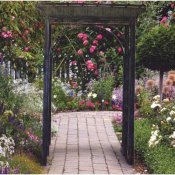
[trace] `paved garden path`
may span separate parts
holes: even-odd
[[[58,122],[59,128],[58,137],[57,135],[54,148],[52,145],[53,153],[53,157],[51,165],[49,169],[49,174],[134,174],[132,167],[127,164],[124,159],[121,153],[121,148],[120,143],[114,132],[111,121],[116,112],[110,112],[106,111],[104,112],[80,112],[62,113],[58,114],[53,117]]]

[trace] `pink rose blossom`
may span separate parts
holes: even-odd
[[[86,61],[86,65],[88,70],[93,70],[94,69],[94,65],[91,60],[87,60],[89,61]]]
[[[7,31],[7,33],[5,33],[9,36],[7,37],[12,37],[12,32],[11,31]]]
[[[25,47],[24,50],[26,52],[28,52],[30,48],[29,47]]]
[[[120,55],[122,52],[122,48],[120,46],[117,50]]]
[[[96,40],[94,40],[93,43],[94,45],[98,45],[98,41]]]
[[[100,34],[98,35],[97,35],[96,39],[99,40],[101,40],[103,37],[104,36]]]
[[[69,64],[74,65],[78,64],[77,63],[77,61],[73,61]]]
[[[83,53],[82,49],[79,49],[77,53],[78,53],[79,56],[82,56],[83,54]]]
[[[76,36],[80,39],[82,39],[84,35],[83,33],[80,33]]]
[[[89,50],[91,54],[92,53],[95,51],[96,47],[97,46],[92,45]]]
[[[87,37],[88,39],[88,35],[85,33],[84,32],[83,37]]]
[[[160,22],[161,24],[166,22],[167,18],[165,15]]]
[[[90,53],[93,53],[95,51],[92,47],[89,49]]]
[[[84,40],[83,45],[86,46],[88,45],[88,40]]]
[[[88,39],[88,37],[83,37],[82,40],[84,41]]]

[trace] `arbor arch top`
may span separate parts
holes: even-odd
[[[143,11],[145,7],[144,6],[141,2],[137,2],[137,4],[125,4],[127,3],[119,4],[110,3],[112,4],[103,3],[97,4],[91,2],[85,3],[79,4],[81,3],[72,3],[48,2],[40,2],[38,6],[39,9],[41,13],[44,17],[64,23],[69,23],[67,24],[73,23],[90,24],[88,23],[97,24],[114,24],[125,25],[129,25],[130,22],[132,18],[137,18],[138,15]]]
[[[121,39],[122,43],[124,39],[124,50],[123,63],[124,67],[123,76],[123,115],[122,138],[122,151],[126,159],[129,164],[133,164],[134,158],[134,105],[135,83],[135,25],[137,17],[145,8],[143,4],[139,2],[136,4],[129,4],[124,2],[121,4],[112,3],[108,4],[103,2],[99,4],[91,3],[93,2],[79,3],[72,3],[64,2],[66,3],[56,2],[40,2],[38,5],[38,9],[45,19],[45,40],[44,63],[44,86],[43,109],[43,131],[42,154],[42,164],[45,165],[47,164],[47,157],[49,153],[49,147],[51,139],[51,93],[52,71],[52,61],[50,53],[51,45],[51,26],[53,22],[57,22],[60,24],[91,24],[95,25],[100,24],[116,25],[125,27],[125,31],[124,35]]]

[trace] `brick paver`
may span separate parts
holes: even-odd
[[[116,112],[103,111],[105,112],[80,112],[60,113],[54,116],[53,119],[58,121],[59,132],[55,142],[53,157],[49,170],[49,174],[133,174],[134,172],[131,166],[126,163],[124,158],[121,153],[121,147],[119,141],[114,132],[111,121]]]

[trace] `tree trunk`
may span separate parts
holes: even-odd
[[[162,102],[162,98],[163,98],[162,94],[163,82],[163,77],[164,73],[161,69],[159,75],[159,92],[160,98],[160,102]]]

